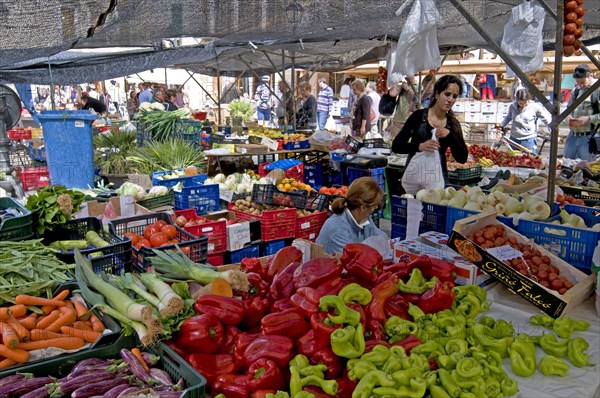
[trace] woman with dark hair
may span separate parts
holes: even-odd
[[[365,93],[365,86],[362,80],[358,79],[351,83],[351,87],[357,99],[356,99],[350,112],[351,120],[351,125],[352,135],[365,140],[366,133],[371,130],[370,117],[371,103],[369,97]]]
[[[540,119],[548,126],[551,121],[551,116],[541,103],[531,102],[528,91],[524,89],[518,89],[515,94],[515,101],[510,106],[507,114],[500,124],[501,129],[505,127],[512,122],[510,137],[511,140],[525,147],[535,153],[537,149],[538,120]]]
[[[163,103],[163,107],[164,106],[166,111],[174,111],[178,109],[179,109],[175,104],[176,99],[177,95],[176,91],[172,89],[168,89],[167,91],[166,89],[166,97]]]
[[[323,246],[325,252],[331,254],[340,253],[347,243],[360,243],[371,236],[387,236],[384,232],[375,226],[369,216],[382,205],[384,194],[376,181],[370,177],[362,177],[353,181],[348,190],[346,196],[337,198],[332,202],[331,209],[334,214],[328,218],[315,241]]]
[[[466,163],[468,155],[468,149],[464,140],[461,127],[459,122],[451,110],[456,100],[462,93],[462,81],[454,75],[445,75],[435,83],[431,103],[428,109],[418,109],[410,115],[402,129],[393,141],[392,151],[396,153],[409,154],[405,174],[409,171],[409,166],[412,159],[418,152],[438,152],[441,164],[441,169],[444,180],[447,180],[446,151],[449,147],[453,157],[458,163]],[[425,181],[431,170],[412,170],[413,179]],[[403,176],[403,187],[407,193],[414,194],[421,188],[418,183],[409,185]],[[435,128],[435,140],[432,136]],[[438,182],[443,186],[443,181]]]

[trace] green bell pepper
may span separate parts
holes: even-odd
[[[289,363],[289,367],[295,367],[298,371],[301,377],[305,377],[310,375],[314,375],[321,378],[325,379],[324,373],[327,369],[327,366],[323,364],[310,365],[308,358],[301,354],[297,354]]]
[[[552,329],[561,337],[565,339],[570,338],[574,330],[573,320],[567,317],[560,317],[555,320]]]
[[[392,344],[405,338],[411,334],[415,334],[418,330],[418,326],[414,323],[396,316],[392,316],[387,319],[384,325],[385,334],[390,337],[390,343]]]
[[[445,345],[445,350],[447,354],[451,354],[455,352],[463,353],[467,353],[469,351],[468,344],[465,340],[459,339],[450,339]]]
[[[467,391],[461,391],[459,398],[480,398],[479,396],[471,392]]]
[[[341,297],[332,295],[322,296],[319,302],[319,309],[322,311],[327,311],[333,307],[335,315],[329,314],[328,316],[331,322],[335,324],[347,324],[351,326],[355,326],[360,323],[360,313],[352,308],[347,307]]]
[[[382,345],[378,345],[373,348],[371,352],[363,354],[360,359],[364,361],[367,361],[375,364],[378,368],[382,366],[388,359],[390,355],[390,350],[386,347]]]
[[[541,314],[539,315],[531,316],[529,320],[532,325],[543,326],[551,330],[555,320],[553,318],[546,314]]]
[[[484,324],[489,330],[488,334],[492,337],[498,338],[509,337],[513,336],[515,331],[512,323],[501,319],[495,320],[489,317],[482,317],[479,321],[479,323]],[[492,320],[491,322],[483,318],[488,318]],[[481,321],[484,320],[484,322]]]
[[[391,376],[379,370],[372,370],[363,377],[356,386],[352,394],[352,398],[373,398],[373,390],[378,387],[391,387],[395,385],[395,383]]]
[[[289,384],[290,388],[290,393],[291,397],[295,397],[295,395],[299,393],[302,389],[301,376],[300,376],[298,368],[294,366],[290,366],[290,380]]]
[[[461,358],[457,363],[456,368],[456,372],[458,376],[462,378],[469,379],[475,378],[483,376],[483,371],[479,361],[474,358]]]
[[[264,396],[267,398],[290,398],[290,396],[287,392],[283,391],[277,391],[275,394],[269,393],[268,393]]]
[[[485,383],[482,377],[471,379],[465,379],[458,375],[457,370],[450,371],[451,376],[455,381],[458,386],[464,391],[469,391],[475,394],[479,397],[484,396],[485,388]]]
[[[588,322],[584,320],[573,320],[573,326],[574,330],[579,331],[586,331],[589,327],[590,326],[589,322]]]
[[[456,300],[460,300],[467,295],[470,294],[474,295],[481,302],[485,302],[487,299],[487,294],[486,290],[481,287],[477,285],[466,285],[464,286],[456,286],[452,288],[453,293],[454,292]]]
[[[453,398],[458,398],[461,392],[461,388],[454,379],[451,375],[450,372],[442,368],[437,370],[439,379],[442,386],[448,394]]]
[[[426,315],[424,311],[416,305],[409,303],[408,312],[408,314],[412,316],[413,320],[415,322],[425,317]]]
[[[511,368],[514,374],[523,377],[530,377],[535,372],[536,368],[535,346],[533,342],[527,338],[527,335],[519,334],[510,347],[509,351],[510,353],[510,358]]]
[[[391,387],[377,387],[373,389],[373,393],[377,394],[381,396],[393,398],[419,398],[424,397],[427,387],[425,380],[420,377],[411,379],[408,386],[404,385]]]
[[[437,372],[435,371],[426,371],[428,372],[424,372],[422,376],[426,382],[427,388],[429,388],[437,382]]]
[[[315,395],[309,392],[305,391],[301,391],[292,398],[315,398]]]
[[[584,338],[580,337],[576,337],[569,340],[568,345],[568,356],[569,360],[574,366],[579,367],[583,367],[588,365],[589,356],[583,352],[589,348],[589,344]]]
[[[348,376],[351,380],[359,380],[363,378],[367,373],[373,370],[377,370],[377,366],[374,363],[360,359],[352,359],[347,362]]]
[[[360,357],[364,353],[365,347],[365,343],[363,329],[362,325],[359,323],[355,328],[351,326],[347,326],[344,328],[334,330],[330,336],[332,351],[338,356],[352,359]]]
[[[301,379],[301,385],[302,387],[310,385],[318,387],[322,389],[324,393],[329,395],[336,396],[338,389],[338,385],[336,380],[325,380],[316,376],[312,375]],[[297,395],[292,395],[295,397]]]
[[[403,347],[399,346],[392,346],[390,349],[390,354],[386,362],[382,365],[381,370],[389,374],[390,374],[398,370],[405,369],[410,366],[409,359]]]
[[[555,357],[563,358],[567,356],[568,352],[568,344],[569,340],[567,339],[559,341],[553,333],[548,333],[541,336],[538,340],[539,346],[543,349],[546,354],[551,355]]]
[[[404,370],[398,370],[392,374],[392,378],[401,385],[405,386],[409,386],[410,380],[416,378],[420,378],[423,373],[420,369],[411,367]]]
[[[337,295],[346,303],[355,303],[363,305],[367,305],[371,302],[372,298],[371,292],[367,289],[363,287],[356,283],[352,283],[345,286]]]
[[[430,370],[430,367],[428,359],[426,356],[420,354],[414,353],[413,354],[411,350],[411,355],[408,357],[409,367],[413,367],[419,369],[423,372]]]
[[[447,370],[451,370],[455,369],[456,365],[458,361],[457,361],[455,353],[452,353],[455,355],[441,355],[437,358],[438,366]]]
[[[570,367],[566,362],[561,359],[551,355],[547,355],[542,358],[539,364],[539,369],[541,373],[545,376],[555,375],[563,377],[567,374]]]
[[[513,342],[513,337],[506,337],[498,339],[492,337],[487,335],[485,330],[485,326],[480,324],[473,325],[473,336],[482,347],[486,350],[492,350],[498,352],[503,358],[508,357],[508,350]]]
[[[500,382],[493,377],[489,376],[485,378],[485,395],[488,397],[495,397],[499,395],[502,396],[502,391],[501,387]]]
[[[418,354],[422,354],[428,356],[428,358],[432,354],[436,352],[440,354],[445,354],[445,350],[440,344],[433,340],[429,340],[412,348],[411,355],[414,353]]]
[[[438,279],[437,277],[433,277],[431,280],[427,281],[422,274],[422,273],[418,268],[414,268],[411,272],[410,279],[405,283],[402,279],[398,283],[398,288],[399,292],[405,293],[416,294],[422,294],[428,290],[432,289],[435,286]]]
[[[304,368],[310,366],[310,362],[306,356],[301,354],[297,354],[289,363],[289,366],[293,366],[297,368],[299,370]]]
[[[470,293],[465,296],[459,300],[455,300],[452,309],[455,314],[463,315],[467,319],[474,319],[480,313],[489,310],[489,303],[480,301],[478,297]]]
[[[500,381],[501,388],[504,395],[505,396],[511,396],[516,394],[518,390],[518,383],[512,378],[508,376],[505,377],[505,378]]]
[[[443,387],[437,385],[433,385],[429,387],[431,398],[451,398],[451,397],[446,391]]]

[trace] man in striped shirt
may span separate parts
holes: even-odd
[[[319,78],[318,83],[320,90],[318,94],[317,105],[317,114],[318,130],[324,130],[329,115],[332,110],[333,102],[333,92],[332,88],[328,86],[325,78]]]

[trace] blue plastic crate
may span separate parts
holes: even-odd
[[[439,232],[445,232],[446,226],[447,206],[445,206],[429,203],[422,202],[422,210],[423,216],[419,226],[419,233],[434,231]],[[407,199],[397,196],[392,196],[392,226],[400,226],[404,228],[404,234],[406,234],[407,218]]]
[[[164,180],[159,177],[170,172],[164,171],[158,172],[152,172],[152,182],[153,186],[164,186],[170,188],[176,185],[177,183],[182,182],[184,187],[192,187],[196,186],[201,185],[205,182],[207,178],[207,174],[200,174],[193,176],[189,176]],[[183,169],[179,169],[178,171],[183,172]]]
[[[398,238],[402,240],[406,239],[406,227],[404,226],[392,224],[391,229],[391,238],[393,239]]]
[[[259,257],[259,245],[252,245],[238,250],[229,252],[230,260],[229,262],[232,264],[241,262],[242,259],[245,258]]]
[[[361,177],[369,176],[375,180],[376,180],[383,192],[385,192],[385,174],[384,172],[385,168],[362,169],[347,167],[348,184],[350,184],[355,180]]]
[[[343,183],[343,175],[341,171],[338,171],[332,170],[330,176],[332,186],[333,185],[342,185]]]
[[[261,256],[266,256],[271,255],[276,253],[281,249],[285,247],[285,239],[280,239],[282,240],[277,240],[263,243],[261,246],[260,253]]]
[[[203,185],[191,187],[184,187],[181,192],[175,192],[175,197],[174,204],[176,210],[181,210],[195,208],[198,215],[204,214],[210,211],[215,211],[219,210],[220,205],[219,188],[218,184],[212,184],[210,185]]]
[[[449,206],[447,207],[446,226],[444,232],[448,235],[450,235],[456,221],[460,220],[475,214],[480,213],[477,211],[473,211]]]
[[[298,141],[285,143],[282,148],[285,150],[305,149],[310,148],[310,141],[308,140],[304,140],[302,141]]]
[[[312,163],[304,163],[304,183],[310,185],[314,188],[318,190],[323,184],[323,164],[316,162]]]
[[[596,208],[589,207],[569,204],[565,204],[564,209],[566,211],[570,214],[576,214],[582,217],[589,228],[596,224],[600,222],[600,209]],[[558,211],[553,211],[553,214],[558,214]]]

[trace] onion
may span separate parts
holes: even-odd
[[[585,21],[584,20],[583,18],[577,18],[577,21],[576,19],[575,23],[577,26],[579,28],[583,26]]]
[[[573,44],[574,50],[579,50],[581,48],[581,44],[582,44],[580,40],[578,38]]]
[[[576,24],[574,23],[566,23],[565,26],[564,30],[565,34],[574,34],[574,32],[577,28]]]
[[[570,34],[569,35],[565,35],[563,38],[563,45],[567,46],[572,45],[576,39],[576,38],[574,35]]]
[[[570,12],[574,11],[577,7],[578,5],[577,1],[573,0],[569,1],[565,4],[565,10],[566,12]]]
[[[577,56],[581,56],[583,54],[582,50],[576,50],[575,52],[574,50],[574,55]],[[596,224],[600,227],[600,223]]]
[[[576,0],[578,4],[579,5],[585,4],[584,3],[584,1],[586,0]]]
[[[578,16],[579,15],[574,12],[566,13],[564,19],[566,23],[573,23],[577,20]]]
[[[177,226],[182,227],[187,223],[187,219],[183,216],[179,215],[181,216],[176,217],[175,222]]]
[[[571,46],[564,46],[563,49],[563,53],[565,56],[569,56],[573,55],[573,54],[575,50],[574,46],[570,45]]]
[[[583,7],[579,6],[575,9],[575,13],[576,13],[578,17],[583,17],[585,13],[585,9]]]
[[[573,33],[573,34],[577,40],[578,39],[581,38],[582,34],[583,34],[583,30],[581,28],[577,28]]]

